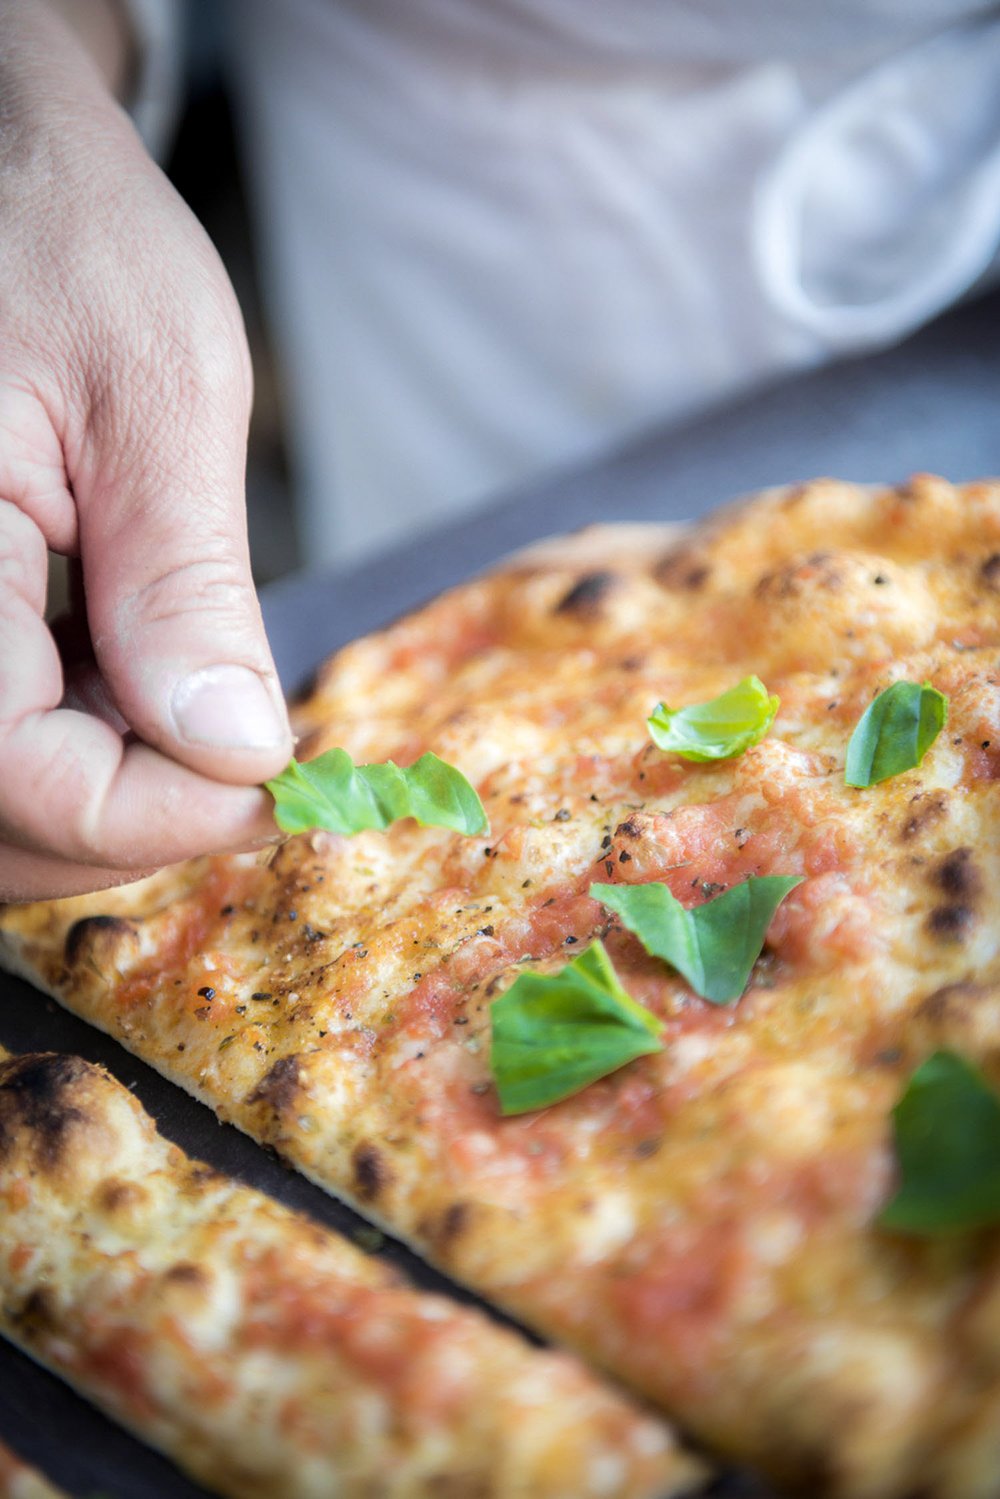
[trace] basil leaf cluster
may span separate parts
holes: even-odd
[[[265,783],[275,800],[275,820],[281,829],[291,835],[319,827],[345,836],[371,829],[384,829],[399,820],[410,816],[423,826],[441,826],[470,836],[488,832],[489,824],[478,794],[461,772],[429,751],[408,768],[400,768],[393,762],[356,766],[347,751],[337,747],[304,764],[293,759],[281,774]]]
[[[523,972],[491,1009],[492,1035],[490,1065],[504,1115],[545,1107],[569,1096],[642,1055],[662,1050],[661,1023],[624,990],[599,939],[554,975]],[[742,994],[776,908],[801,879],[793,876],[766,876],[749,880],[691,910],[686,910],[663,883],[635,886],[591,885],[589,895],[617,913],[650,954],[664,959],[682,973],[698,994],[716,1004],[730,1004]]]

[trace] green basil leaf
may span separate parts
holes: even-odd
[[[750,877],[715,898],[688,910],[680,903],[665,884],[656,882],[638,885],[592,884],[588,893],[618,915],[625,926],[637,936],[649,954],[662,958],[679,971],[699,996],[719,1005],[732,1003],[743,994],[753,965],[762,949],[768,926],[779,904],[802,880],[793,876]]]
[[[275,820],[286,833],[296,834],[318,827],[345,835],[371,829],[384,829],[401,818],[412,817],[420,824],[446,827],[468,835],[488,833],[488,820],[476,791],[459,771],[428,751],[411,766],[403,769],[392,763],[355,766],[347,752],[337,747],[304,764],[293,759],[280,775],[265,783],[275,800]]]
[[[595,941],[555,975],[522,972],[490,1009],[492,1031],[490,1066],[505,1116],[543,1108],[573,1094],[639,1056],[661,1051],[660,1020],[631,998],[621,986],[601,941]]]
[[[892,1113],[900,1186],[877,1220],[882,1227],[909,1234],[934,1235],[968,1230],[1000,1222],[1000,1097],[976,1068],[954,1052],[940,1050],[917,1068]]]
[[[845,784],[855,787],[869,787],[920,765],[927,751],[939,734],[947,719],[947,698],[928,682],[921,684],[899,680],[876,697],[859,720],[849,741],[845,769]]]
[[[780,703],[778,696],[769,693],[760,679],[753,675],[742,680],[738,685],[709,701],[674,710],[660,702],[647,722],[651,737],[659,749],[674,753],[690,761],[703,762],[732,758],[743,753],[762,739],[772,724]]]

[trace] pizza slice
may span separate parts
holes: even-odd
[[[297,714],[306,756],[341,746],[358,762],[412,762],[429,749],[460,768],[480,792],[492,830],[479,838],[404,823],[349,839],[317,831],[287,840],[274,855],[199,860],[120,891],[3,912],[4,960],[482,1295],[654,1400],[702,1441],[798,1489],[860,1499],[921,1494],[969,1499],[1000,1493],[1000,1239],[988,1213],[972,1231],[901,1230],[884,1216],[901,1180],[894,1120],[922,1066],[943,1051],[967,1069],[966,1098],[989,1117],[1000,1068],[1000,486],[921,479],[895,491],[824,482],[771,493],[682,536],[596,534],[585,563],[571,544],[501,568],[337,655]],[[650,1017],[657,1044],[545,1108],[507,1113],[495,1064],[494,1012],[524,978],[555,980],[598,939],[626,1001]],[[792,887],[770,920],[743,994],[721,999],[620,917],[633,892],[657,889],[686,931],[701,908],[764,877]],[[930,746],[882,779],[846,784],[847,749],[867,712],[898,683],[945,708]],[[781,704],[765,733],[728,756],[692,759],[652,741],[648,718],[669,724],[753,678]],[[570,1045],[580,1017],[563,1005]]]
[[[0,1441],[0,1499],[68,1499],[64,1492],[56,1488],[34,1468],[24,1462]]]
[[[661,1499],[694,1486],[701,1467],[677,1450],[665,1426],[610,1390],[569,1356],[539,1349],[474,1310],[408,1286],[396,1272],[345,1240],[199,1164],[163,1138],[130,1092],[101,1069],[71,1055],[0,1056],[0,1332],[213,1491],[240,1499],[370,1499],[493,1496],[497,1499]],[[27,1498],[52,1492],[0,1457],[0,1492]]]

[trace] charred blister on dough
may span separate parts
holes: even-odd
[[[144,1206],[148,1199],[147,1190],[140,1183],[116,1178],[108,1178],[99,1184],[95,1194],[95,1203],[100,1211],[110,1216],[126,1216],[135,1210]]]
[[[198,1199],[209,1187],[225,1185],[229,1180],[225,1175],[203,1162],[190,1162],[177,1147],[171,1147],[171,1166],[180,1173],[176,1191],[179,1196]]]
[[[209,1282],[209,1276],[203,1267],[191,1262],[178,1262],[171,1266],[163,1272],[163,1279],[165,1283],[206,1286]]]
[[[20,1144],[41,1168],[50,1170],[57,1166],[64,1151],[67,1133],[72,1125],[85,1123],[89,1116],[79,1105],[80,1084],[92,1069],[81,1058],[51,1053],[17,1056],[0,1065],[0,1164]]]
[[[1000,552],[992,552],[981,564],[979,570],[979,576],[983,586],[991,592],[1000,593]]]
[[[917,1018],[937,1024],[957,1019],[964,1020],[982,1001],[996,992],[985,986],[967,981],[963,981],[943,986],[933,991],[922,1001],[915,1013]]]
[[[600,612],[600,607],[605,598],[620,582],[620,575],[610,570],[595,570],[584,574],[570,588],[556,604],[553,611],[556,614],[573,614],[584,617],[591,617]]]
[[[371,1202],[379,1197],[391,1181],[391,1173],[386,1159],[377,1146],[370,1142],[360,1142],[355,1148],[352,1155],[352,1173],[354,1188],[361,1201]]]
[[[912,1014],[906,1037],[907,1050],[914,1064],[939,1048],[951,1048],[972,1059],[996,1058],[1000,1052],[1000,985],[963,980],[935,989],[924,998]]]
[[[982,878],[971,848],[963,847],[950,851],[932,872],[932,882],[949,896],[973,905],[982,888]]]
[[[910,800],[912,810],[902,823],[899,834],[901,841],[908,842],[918,837],[946,817],[948,812],[948,804],[946,796],[940,793],[930,794],[918,791]]]
[[[432,1242],[439,1253],[444,1254],[453,1248],[471,1224],[474,1209],[472,1203],[461,1200],[453,1201],[441,1214],[436,1214],[421,1225],[421,1231]]]
[[[926,925],[931,935],[941,941],[957,943],[962,942],[975,919],[975,912],[967,905],[960,902],[955,902],[942,905],[933,909],[928,915]]]
[[[296,1053],[278,1059],[269,1069],[247,1098],[247,1104],[264,1103],[278,1115],[289,1112],[295,1104],[300,1086],[301,1056]]]
[[[764,573],[758,580],[753,590],[756,597],[764,600],[778,598],[797,598],[804,593],[811,595],[819,588],[832,592],[840,591],[848,580],[843,559],[834,553],[817,552],[804,559],[793,559],[782,567]]]
[[[5,1306],[5,1313],[17,1331],[18,1337],[30,1342],[46,1335],[58,1326],[59,1317],[52,1295],[45,1287],[34,1287],[20,1305]]]
[[[653,568],[653,578],[664,588],[674,590],[697,591],[703,587],[711,575],[711,563],[700,553],[689,547],[682,547],[669,551]]]
[[[178,1261],[164,1270],[160,1276],[160,1290],[175,1304],[197,1306],[212,1291],[214,1284],[213,1276],[208,1269],[191,1261]]]
[[[124,954],[132,955],[137,951],[138,935],[134,923],[122,917],[111,915],[94,915],[80,919],[70,928],[65,941],[64,958],[67,967],[72,968],[84,962],[102,974],[109,971]]]
[[[936,500],[946,500],[954,495],[954,488],[946,479],[934,474],[923,472],[914,473],[905,483],[888,492],[899,500],[911,505],[925,505]]]

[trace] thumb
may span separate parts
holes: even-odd
[[[158,359],[155,381],[133,368],[130,390],[105,385],[74,484],[80,527],[80,548],[89,625],[98,666],[119,712],[144,741],[206,776],[235,783],[260,782],[279,772],[292,754],[292,737],[251,576],[244,504],[244,466],[250,382],[239,331],[231,357],[200,362],[196,354],[179,369],[176,341],[165,371]]]

